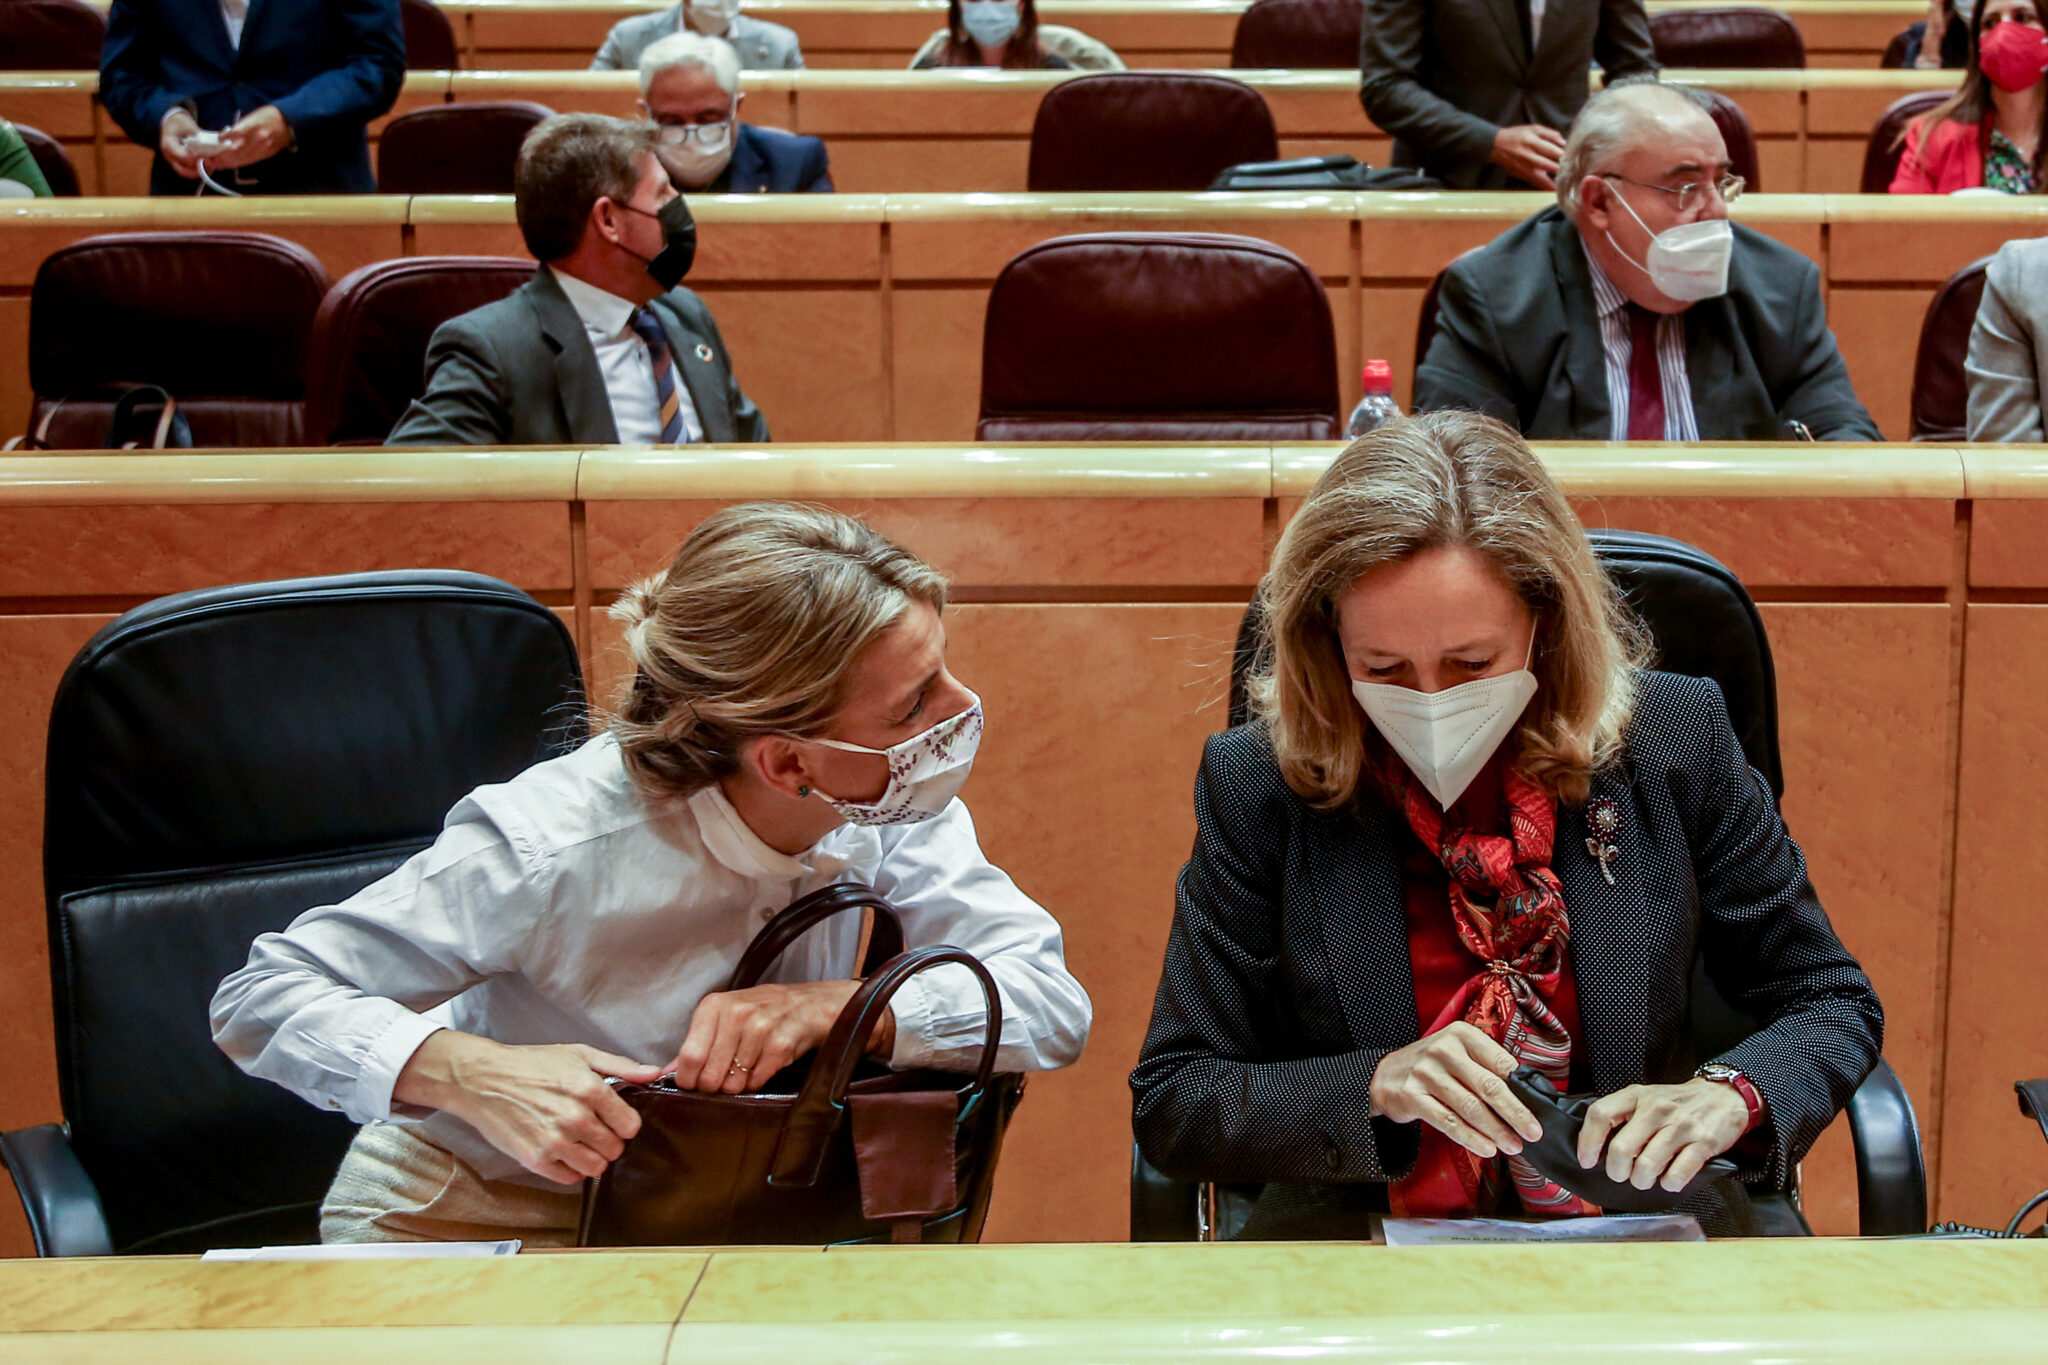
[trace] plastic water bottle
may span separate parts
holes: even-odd
[[[1355,439],[1377,428],[1393,418],[1403,414],[1392,396],[1392,378],[1390,363],[1383,359],[1370,359],[1364,366],[1362,378],[1362,398],[1350,415],[1346,428],[1347,437]]]

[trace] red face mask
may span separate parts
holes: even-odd
[[[2000,88],[2010,93],[2016,93],[2030,87],[2048,71],[2048,33],[2029,25],[2009,20],[1997,23],[1980,38],[1979,65],[1986,76]]]

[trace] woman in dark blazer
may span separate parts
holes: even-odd
[[[1777,1192],[1879,1057],[1883,1013],[1866,977],[1833,932],[1764,782],[1745,762],[1714,684],[1645,669],[1646,647],[1559,490],[1513,430],[1472,413],[1444,412],[1385,426],[1339,456],[1284,533],[1262,591],[1270,646],[1251,686],[1256,719],[1209,740],[1196,784],[1196,846],[1183,872],[1154,1015],[1133,1080],[1135,1135],[1151,1163],[1179,1179],[1268,1182],[1245,1236],[1366,1236],[1366,1214],[1560,1216],[1598,1211],[1519,1160],[1540,1129],[1501,1079],[1526,1063],[1565,1091],[1598,1093],[1576,1156],[1641,1189],[1683,1190],[1711,1157],[1728,1154],[1740,1178],[1700,1184],[1681,1205],[1716,1235],[1750,1230],[1748,1185]],[[1720,992],[1764,1027],[1696,1072],[1687,1029],[1691,967],[1698,956]]]

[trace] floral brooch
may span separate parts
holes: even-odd
[[[1599,797],[1588,804],[1586,815],[1587,826],[1591,832],[1586,840],[1587,853],[1597,862],[1604,880],[1611,885],[1617,884],[1611,867],[1620,851],[1615,839],[1621,824],[1621,817],[1618,807],[1609,797]]]

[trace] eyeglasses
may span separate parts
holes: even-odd
[[[658,124],[655,135],[658,142],[670,146],[680,146],[693,140],[701,146],[714,149],[723,145],[731,135],[732,119],[727,119],[715,122],[694,124]]]
[[[1634,180],[1616,173],[1601,173],[1599,178],[1613,180],[1675,196],[1679,213],[1686,213],[1703,204],[1709,182],[1691,182],[1675,188]],[[1711,184],[1724,202],[1732,202],[1740,197],[1745,187],[1745,178],[1729,173]]]

